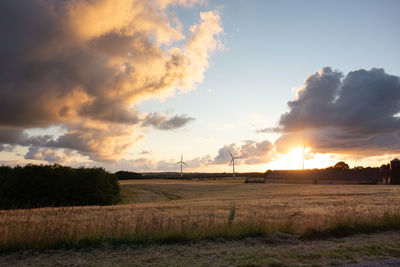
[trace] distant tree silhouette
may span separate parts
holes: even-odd
[[[341,161],[337,163],[332,167],[335,169],[348,170],[350,169],[349,165],[344,162],[345,161]]]
[[[382,175],[383,181],[384,184],[388,184],[389,183],[389,179],[391,174],[390,168],[390,164],[383,164],[382,166],[381,164],[380,171]]]
[[[120,188],[118,182],[117,176],[109,173],[102,168],[77,168],[66,167],[59,165],[29,165],[22,167],[18,166],[13,168],[6,166],[0,166],[0,209],[21,208],[32,208],[48,206],[98,205],[107,205],[119,203],[120,198]]]
[[[119,171],[114,174],[119,178],[117,179],[121,180],[138,179],[143,179],[143,175],[140,173],[125,171]]]
[[[265,174],[264,179],[264,184],[266,181],[266,179],[268,176],[269,175],[272,173],[272,170],[268,169],[270,170],[268,170],[263,174]]]

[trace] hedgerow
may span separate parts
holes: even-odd
[[[117,177],[109,173],[102,168],[74,168],[57,165],[27,165],[23,167],[19,166],[15,167],[0,166],[0,209],[23,208],[33,208],[49,206],[99,205],[107,205],[119,203],[120,197],[120,189]]]

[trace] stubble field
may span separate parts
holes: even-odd
[[[225,260],[233,265],[252,263],[267,265],[271,263],[294,264],[311,263],[316,264],[332,262],[343,263],[364,259],[384,257],[400,256],[400,235],[397,231],[400,224],[400,214],[398,206],[400,198],[400,188],[394,186],[372,185],[321,185],[299,184],[245,184],[242,179],[232,180],[191,181],[157,180],[134,180],[121,182],[124,204],[104,207],[45,208],[41,209],[0,211],[0,247],[5,256],[0,259],[0,266],[13,261],[16,265],[32,262],[39,257],[25,251],[42,251],[42,264],[55,260],[54,252],[62,258],[67,253],[65,249],[78,249],[76,256],[89,261],[90,255],[80,250],[91,248],[93,253],[107,251],[110,255],[130,250],[137,256],[131,264],[145,260],[146,256],[137,255],[140,251],[157,255],[156,251],[165,251],[182,259],[179,250],[194,256],[193,249],[206,250],[210,249],[226,254]],[[360,247],[350,256],[338,255],[340,259],[321,253],[321,244],[325,244],[327,251],[335,251],[344,247]],[[343,240],[332,243],[318,240],[352,235],[349,231],[357,232],[371,234],[369,236],[334,240]],[[367,244],[360,241],[356,244],[349,240],[362,240],[370,238],[369,244],[385,248],[373,257]],[[162,255],[152,257],[150,262],[162,264]],[[207,257],[201,257],[206,265],[213,256],[212,250]],[[292,252],[297,255],[296,261],[288,261]],[[374,233],[391,229],[390,235]],[[49,249],[58,249],[47,256]],[[235,256],[229,253],[231,245]],[[310,246],[302,253],[300,248]],[[244,255],[253,255],[248,259]],[[343,246],[336,245],[345,242]]]

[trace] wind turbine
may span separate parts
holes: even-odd
[[[242,157],[237,157],[233,156],[231,152],[228,151],[229,155],[230,153],[231,159],[229,166],[232,165],[233,167],[233,178],[235,178],[235,159],[240,158]]]
[[[180,164],[180,175],[182,178],[183,175],[182,170],[182,166],[184,163],[185,166],[189,166],[184,162],[183,161],[183,153],[181,156],[181,161],[180,161],[175,164]]]

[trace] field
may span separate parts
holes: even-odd
[[[136,256],[137,262],[151,260],[141,253],[159,255],[151,258],[152,263],[162,264],[165,255],[172,254],[179,258],[184,254],[200,257],[205,265],[212,265],[214,250],[226,255],[224,259],[234,265],[281,263],[286,264],[319,264],[342,263],[360,260],[400,256],[400,210],[398,206],[400,195],[400,187],[377,185],[322,185],[300,184],[245,184],[242,179],[232,180],[191,181],[159,180],[130,180],[121,182],[124,204],[100,207],[96,206],[0,211],[0,246],[3,256],[0,266],[13,261],[13,265],[35,263],[38,255],[27,253],[26,250],[41,251],[42,264],[56,260],[54,255],[59,255],[62,264],[62,258],[71,253],[90,262],[90,253],[108,253],[116,259],[129,251]],[[328,240],[348,235],[336,242]],[[369,235],[350,237],[356,233]],[[83,250],[91,248],[91,252],[87,255]],[[81,249],[77,252],[67,252],[71,249]],[[393,231],[387,235],[381,231]]]

